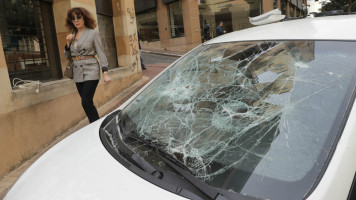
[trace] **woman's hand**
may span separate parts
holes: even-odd
[[[103,74],[105,84],[108,84],[112,81],[111,80],[110,76],[109,76],[107,71],[106,70]]]
[[[66,45],[67,43],[67,47],[69,47],[74,37],[74,34],[69,34],[68,36],[67,34],[66,41],[67,39]]]

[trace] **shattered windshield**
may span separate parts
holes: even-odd
[[[354,42],[318,41],[255,41],[202,45],[178,61],[166,71],[123,110],[120,118],[130,124],[123,128],[126,134],[134,134],[141,138],[159,145],[161,149],[178,159],[193,172],[196,177],[213,186],[259,198],[272,199],[301,199],[307,195],[325,169],[328,157],[332,153],[333,145],[343,128],[344,118],[347,114],[355,85],[356,56]],[[142,156],[148,159],[151,155],[147,153]]]

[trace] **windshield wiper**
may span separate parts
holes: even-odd
[[[131,132],[130,134],[126,136],[125,140],[133,140],[139,143],[148,147],[154,152],[155,152],[161,157],[163,156],[167,158],[176,165],[191,173],[192,174],[194,174],[186,165],[177,159],[175,158],[170,154],[166,153],[166,152],[161,150],[162,148],[158,145],[148,139],[143,140],[143,139],[138,136],[137,136],[136,132],[132,131]]]
[[[103,121],[102,126],[99,131],[100,132],[100,136],[102,141],[105,141],[105,139],[113,145],[113,141],[115,141],[115,145],[114,152],[112,148],[107,148],[108,151],[115,157],[117,156],[115,156],[117,152],[115,154],[115,150],[121,153],[123,157],[124,157],[137,167],[141,169],[147,173],[159,179],[162,179],[163,175],[164,174],[141,157],[136,153],[126,146],[126,145],[123,141],[122,142],[120,129],[116,129],[116,125],[118,122],[118,116],[120,116],[121,110],[118,110],[111,114]]]
[[[159,179],[162,179],[163,175],[164,174],[160,171],[159,171],[153,166],[141,157],[136,153],[129,148],[124,143],[121,139],[119,139],[117,140],[118,146],[118,150],[122,153],[127,157],[133,160],[136,165],[146,172]]]
[[[168,165],[176,171],[182,176],[185,178],[196,187],[206,195],[210,198],[214,200],[228,200],[228,198],[226,198],[221,194],[214,188],[207,185],[200,180],[195,177],[190,173],[183,169],[179,167],[175,164],[168,158],[159,154],[160,156],[165,162]]]
[[[133,136],[136,134],[132,131],[127,137],[135,140],[141,143],[146,145],[154,150],[159,156],[168,166],[172,168],[179,174],[187,180],[198,189],[211,199],[216,200],[228,200],[228,198],[226,198],[215,189],[202,182],[202,181],[193,176],[191,170],[178,160],[176,159],[171,155],[161,150],[154,143],[142,140],[141,138]]]
[[[205,195],[211,199],[216,200],[226,200],[230,199],[249,200],[256,200],[257,198],[246,196],[239,193],[234,193],[227,191],[225,192],[223,189],[219,190],[218,188],[212,187],[208,185],[199,179],[195,177],[193,172],[186,166],[180,161],[171,155],[166,152],[161,150],[156,144],[150,141],[144,140],[138,137],[134,132],[130,132],[125,139],[131,139],[149,147],[158,154],[158,155],[168,166],[174,170],[183,177],[195,187]]]

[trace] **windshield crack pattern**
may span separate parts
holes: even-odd
[[[182,58],[162,75],[129,105],[123,111],[123,118],[131,124],[128,129],[143,139],[159,144],[162,149],[186,165],[197,177],[214,186],[238,192],[253,193],[258,196],[263,193],[263,189],[272,179],[292,183],[306,178],[316,180],[318,173],[309,176],[312,171],[320,171],[327,157],[339,126],[346,108],[343,102],[351,97],[350,84],[355,72],[355,56],[349,57],[351,47],[346,49],[338,48],[330,50],[331,42],[299,41],[278,41],[258,42],[240,42],[200,46],[189,55]],[[310,183],[301,194],[301,198],[312,185]],[[351,58],[345,61],[344,57]]]

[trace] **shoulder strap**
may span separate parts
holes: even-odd
[[[70,45],[72,45],[74,41],[76,36],[76,32],[75,31],[72,33],[74,36],[72,40]]]

